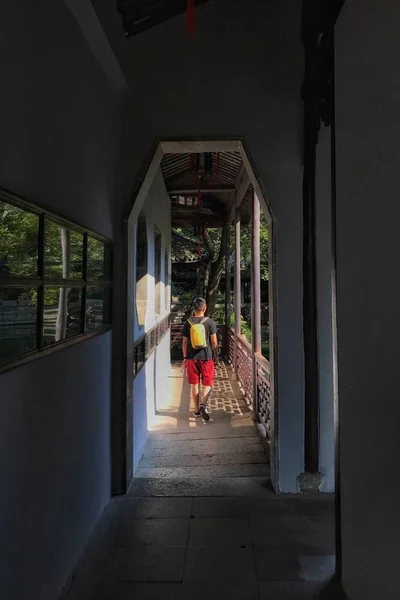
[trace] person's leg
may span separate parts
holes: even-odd
[[[195,416],[200,416],[199,407],[199,386],[200,378],[199,369],[196,361],[192,360],[188,360],[186,369],[188,382],[190,385],[190,392],[191,398],[194,404],[194,412]]]
[[[210,417],[207,410],[207,404],[211,391],[213,383],[215,370],[214,367],[214,363],[211,359],[210,361],[203,361],[201,366],[202,386],[202,400],[199,409],[204,420],[208,421]]]
[[[194,384],[190,386],[191,390],[191,398],[193,402],[194,406],[194,412],[196,416],[200,415],[199,408],[199,384]]]
[[[206,407],[212,387],[212,386],[203,386],[202,391],[202,405],[203,403]]]

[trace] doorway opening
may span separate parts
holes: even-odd
[[[214,394],[214,412],[246,412],[258,425],[265,442],[269,465],[268,485],[274,487],[277,472],[276,455],[276,418],[274,360],[274,318],[273,219],[262,188],[254,172],[250,159],[241,140],[202,141],[189,142],[160,141],[138,192],[127,222],[128,271],[128,329],[127,350],[127,385],[130,390],[132,422],[126,428],[133,441],[126,445],[134,451],[127,461],[131,477],[138,467],[149,432],[160,424],[157,420],[171,398],[176,399],[177,391],[171,386],[167,394],[166,385],[178,380],[183,325],[191,310],[191,303],[196,296],[205,296],[209,313],[218,325],[219,355],[222,374],[217,373],[216,386],[221,378],[229,388],[228,398],[221,392]],[[180,408],[188,402],[186,385],[182,385]]]

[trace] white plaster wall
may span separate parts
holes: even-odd
[[[169,311],[169,306],[165,306],[165,290],[164,286],[165,278],[165,251],[170,252],[171,236],[171,204],[160,169],[158,170],[148,194],[141,206],[135,206],[135,217],[132,234],[135,239],[136,233],[136,225],[139,214],[144,215],[146,219],[148,246],[148,265],[147,288],[147,309],[144,327],[140,327],[137,320],[136,305],[136,299],[134,299],[134,339],[138,339],[143,333],[149,330],[158,322],[164,318]],[[154,233],[156,227],[161,232],[162,242],[161,271],[161,314],[156,316],[154,312],[155,300],[155,279],[154,244]],[[135,263],[134,268],[133,279],[136,280]],[[134,238],[133,249],[137,246]]]
[[[135,471],[142,455],[147,440],[148,432],[148,422],[154,410],[155,392],[154,379],[155,357],[155,353],[153,352],[133,382],[133,470]]]
[[[139,214],[144,215],[146,219],[148,242],[147,310],[144,327],[139,327],[136,310],[136,300],[134,296],[133,304],[130,308],[134,314],[134,339],[137,339],[153,327],[169,313],[169,303],[165,304],[165,262],[164,258],[166,250],[169,254],[171,239],[171,205],[160,169],[158,170],[148,194],[141,206],[135,205],[136,222]],[[142,455],[147,438],[149,428],[155,414],[157,397],[166,390],[170,368],[170,347],[168,334],[157,347],[133,382],[133,408],[132,412],[133,426],[133,470],[135,470]],[[155,226],[160,231],[162,239],[161,274],[161,312],[157,317],[154,312],[155,301],[154,234]],[[134,222],[132,234],[136,236],[136,226]],[[133,276],[135,281],[136,275],[134,271]],[[134,239],[134,249],[136,244]]]
[[[400,598],[400,582],[398,574],[398,558],[400,554],[400,481],[398,476],[400,449],[399,343],[400,335],[399,223],[400,219],[399,188],[400,142],[399,132],[400,80],[399,62],[400,50],[400,4],[392,0],[351,0],[346,2],[337,26],[336,41],[337,195],[337,216],[338,288],[337,292],[339,393],[340,411],[343,560],[343,583],[350,600],[396,599]]]
[[[334,446],[334,415],[333,380],[332,325],[332,260],[331,209],[331,135],[330,128],[322,127],[319,136],[319,142],[317,148],[316,205],[317,278],[318,343],[319,379],[319,432],[320,470],[324,475],[324,480],[321,492],[333,492],[335,481]]]
[[[0,505],[1,523],[0,546],[0,597],[9,600],[54,600],[81,553],[89,535],[110,497],[110,468],[111,332],[0,375],[0,396],[2,411],[0,422]],[[20,1],[0,3],[0,52],[1,74],[0,113],[0,186],[37,204],[108,236],[113,236],[113,208],[119,134],[119,100],[110,87],[109,82],[90,52],[76,21],[63,2]]]
[[[303,71],[303,54],[300,35],[300,0],[273,0],[267,3],[256,0],[216,0],[196,9],[197,34],[193,41],[186,36],[184,16],[173,19],[133,39],[125,39],[119,18],[107,0],[94,0],[94,5],[105,27],[132,89],[126,105],[126,161],[133,176],[126,180],[126,189],[130,189],[135,173],[140,173],[147,153],[157,137],[173,138],[203,136],[224,137],[243,136],[264,186],[276,221],[277,351],[277,398],[279,403],[278,448],[280,469],[278,486],[281,491],[296,492],[297,477],[304,469],[303,392],[302,288],[301,244],[302,240],[302,180],[300,132],[302,124],[301,87]]]

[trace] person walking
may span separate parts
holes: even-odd
[[[215,371],[215,366],[218,360],[218,352],[217,329],[216,323],[210,317],[205,317],[205,313],[207,309],[206,302],[203,298],[196,298],[193,303],[193,316],[185,322],[183,330],[183,338],[182,345],[184,361],[182,367],[186,370],[188,382],[190,385],[191,395],[194,405],[194,417],[202,417],[204,421],[208,421],[210,417],[207,408],[207,404],[213,384]],[[200,383],[202,387],[202,400],[200,403]]]

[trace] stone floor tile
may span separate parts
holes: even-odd
[[[144,583],[118,582],[109,586],[108,589],[97,595],[96,600],[181,600],[182,596],[182,583]]]
[[[304,516],[298,508],[298,504],[294,499],[280,496],[273,496],[269,499],[259,498],[248,498],[249,511],[253,517],[273,518],[277,517],[294,516]]]
[[[217,581],[219,582],[211,581],[205,576],[206,581],[184,582],[183,586],[182,600],[258,600],[258,591],[255,579]]]
[[[321,590],[321,584],[306,582],[279,582],[269,581],[267,582],[259,582],[259,600],[317,600],[318,597]]]
[[[253,547],[256,567],[257,581],[304,581],[304,576],[301,567],[298,555],[289,549],[285,548],[270,548],[254,545]]]
[[[184,547],[138,546],[137,547],[120,549],[116,553],[116,562],[110,575],[110,581],[131,582],[181,582],[183,577],[186,551]]]
[[[141,546],[186,546],[188,537],[190,519],[170,519],[134,519],[128,523],[122,520],[118,522],[108,537],[106,543],[113,544],[118,547]]]
[[[179,518],[189,518],[191,514],[192,504],[192,498],[161,497],[157,498],[146,497],[142,498],[133,498],[125,497],[114,504],[114,516],[117,518],[129,519],[144,518],[156,518],[160,519]]]
[[[259,545],[271,546],[294,545],[299,538],[302,539],[310,535],[310,523],[306,517],[278,517],[280,516],[265,518],[267,517],[254,517],[250,514],[251,533],[253,542]]]
[[[245,518],[248,516],[248,506],[246,498],[234,497],[210,497],[206,498],[194,498],[192,512],[192,516],[196,518],[236,518],[240,517]]]
[[[310,518],[311,519],[335,519],[335,503],[334,496],[329,494],[330,495],[322,495],[310,497],[300,497],[296,503],[296,508],[301,514]]]
[[[310,555],[335,555],[335,530],[334,523],[332,523],[328,520],[319,520],[317,521],[310,521],[310,534],[308,538],[302,540],[302,544],[303,548],[308,547],[308,551],[302,551],[301,554]]]
[[[255,578],[255,568],[253,554],[251,548],[238,548],[220,547],[218,548],[188,548],[184,576],[184,581],[200,581],[204,580],[204,573],[207,573],[206,580],[212,582],[242,580],[251,579]]]
[[[317,555],[315,556],[299,556],[300,564],[306,581],[314,581],[327,582],[331,581],[335,573],[335,555]]]
[[[193,547],[216,548],[220,546],[233,546],[238,547],[245,546],[250,547],[251,543],[251,539],[250,528],[248,520],[244,518],[208,518],[204,519],[201,518],[197,519],[192,519],[190,523],[189,539],[188,546]]]

